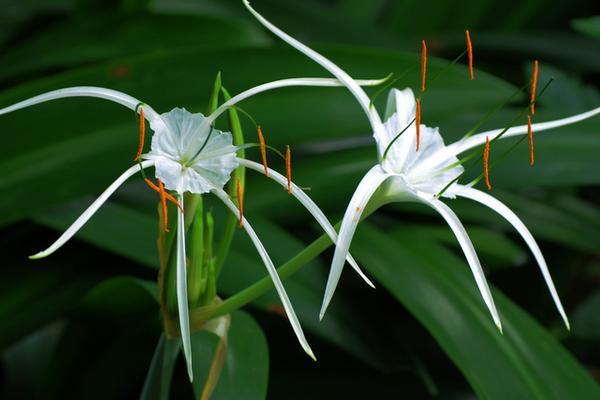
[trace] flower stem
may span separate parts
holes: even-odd
[[[269,290],[273,287],[273,282],[269,276],[265,277],[243,290],[230,297],[214,310],[212,317],[216,317],[230,313],[246,305]],[[276,270],[282,280],[297,272],[303,266],[311,261],[333,244],[327,235],[324,234],[295,256]]]
[[[202,318],[208,319],[228,314],[246,305],[266,292],[273,287],[273,282],[269,276],[266,276],[245,289],[228,298],[220,304],[207,312],[202,312]],[[333,244],[330,238],[324,233],[300,252],[277,269],[278,274],[282,280],[294,274],[305,265],[313,260],[319,255]],[[374,196],[365,209],[360,219],[363,220],[386,202],[384,199],[380,199]],[[335,225],[335,229],[339,231],[340,222]],[[192,321],[194,325],[194,315],[191,315]]]
[[[233,214],[229,214],[226,219],[224,229],[216,250],[215,263],[215,271],[218,276],[225,262],[227,254],[229,253],[230,246],[237,227],[237,219]],[[228,110],[229,120],[229,126],[233,136],[234,145],[238,146],[242,146],[244,142],[243,132],[237,111],[234,107]],[[232,197],[236,197],[236,183],[239,181],[241,188],[245,188],[245,171],[244,167],[240,166],[233,172],[228,189],[228,194]],[[223,95],[224,100],[227,101],[231,98],[230,94],[223,86],[219,86]],[[244,159],[245,153],[244,148],[238,151],[238,156]]]

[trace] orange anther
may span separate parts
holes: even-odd
[[[474,80],[473,58],[473,51],[472,42],[470,36],[469,30],[465,30],[466,36],[467,45],[468,59],[469,64],[470,80]]]
[[[421,91],[423,92],[425,91],[426,83],[426,73],[427,53],[427,49],[426,45],[425,40],[422,40],[422,44],[421,65],[421,76],[422,74]]]
[[[485,183],[487,187],[488,190],[491,190],[491,187],[489,179],[489,154],[490,144],[489,139],[486,135],[486,139],[483,156],[484,166],[484,173]]]
[[[528,118],[528,137],[529,141],[530,161],[530,165],[533,166],[535,161],[534,154],[533,134],[532,129],[531,117],[528,114],[527,120]]]
[[[163,182],[159,179],[157,179],[159,188],[159,190],[161,201],[163,217],[163,228],[165,232],[169,232],[168,225],[168,213],[166,199],[166,194]]]
[[[291,177],[291,155],[290,146],[286,144],[286,161],[285,159],[286,167],[287,183],[287,187],[288,193],[292,194],[291,193],[292,184]]]
[[[416,149],[417,153],[419,151],[420,143],[420,132],[421,112],[421,108],[420,99],[416,97],[416,115],[415,119],[416,129]]]
[[[240,180],[238,177],[237,184],[237,194],[238,198],[239,216],[239,227],[242,228],[243,226],[243,193]]]
[[[166,199],[176,205],[180,210],[183,214],[184,210],[183,207],[180,205],[176,198],[167,192],[165,190],[165,195]],[[148,185],[151,188],[157,192],[160,193],[160,188],[147,178],[144,178],[144,180]]]
[[[533,76],[531,86],[531,95],[530,99],[531,109],[531,116],[533,116],[535,112],[535,101],[537,85],[538,75],[538,60],[534,60]]]
[[[145,122],[144,111],[143,107],[140,107],[139,118],[139,146],[134,161],[138,161],[140,158],[142,154],[144,146],[145,134]]]
[[[269,175],[267,162],[266,149],[266,145],[262,131],[260,126],[258,126],[257,129],[259,139],[260,149],[263,164],[265,172],[265,174],[268,178]]]

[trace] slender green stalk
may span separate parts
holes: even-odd
[[[220,70],[217,74],[213,88],[213,91],[209,100],[208,107],[208,115],[209,115],[217,109],[219,101],[219,95],[221,90],[222,84],[221,74]]]
[[[192,308],[198,305],[201,295],[204,291],[206,284],[204,266],[204,261],[205,255],[203,210],[201,196],[196,211],[194,214],[194,220],[191,226],[189,257],[188,282],[188,292],[189,304]]]
[[[217,276],[220,272],[225,262],[227,254],[229,253],[230,246],[238,224],[236,216],[230,214],[226,217],[224,230],[216,250],[215,263],[215,269]],[[238,113],[235,108],[228,109],[229,126],[233,136],[234,145],[241,147],[244,143],[243,133]],[[233,173],[228,186],[228,194],[233,197],[237,196],[237,181],[239,180],[243,191],[245,187],[245,168],[240,166]],[[231,97],[230,93],[222,85],[221,90],[224,100],[228,101]],[[245,151],[243,148],[238,151],[238,156],[242,158],[245,157]]]
[[[228,298],[219,305],[212,309],[205,317],[212,318],[228,314],[244,306],[273,288],[273,282],[269,276],[265,277],[243,290]],[[294,274],[304,266],[313,260],[333,244],[328,235],[324,234],[318,238],[277,269],[278,274],[282,280]],[[382,202],[373,201],[368,204],[361,217],[361,221],[371,214],[383,204]],[[339,231],[340,222],[335,225],[335,229]]]
[[[212,317],[221,316],[232,312],[246,305],[272,288],[273,288],[273,282],[269,276],[265,276],[254,284],[228,298],[215,309]],[[333,244],[328,236],[324,234],[276,270],[282,280],[292,275],[315,258]]]

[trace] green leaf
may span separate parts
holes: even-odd
[[[524,264],[528,257],[525,252],[504,234],[488,229],[476,227],[473,228],[469,227],[468,231],[472,241],[479,253],[490,257],[487,258],[497,267],[517,266]],[[452,232],[446,226],[419,224],[402,224],[398,229],[394,228],[392,232],[404,231],[404,230],[413,232],[416,237],[424,236],[429,240],[436,240],[445,245],[454,247],[455,249],[460,250],[458,242]]]
[[[568,73],[554,66],[543,63],[539,69],[539,82],[546,82],[553,78],[552,83],[543,94],[539,101],[542,108],[546,107],[562,115],[567,114],[575,114],[587,111],[597,107],[600,103],[600,94],[597,88],[591,85],[585,83],[575,75]],[[527,76],[532,76],[533,63],[528,63],[526,67]],[[598,118],[592,119],[598,124]],[[536,111],[541,107],[538,104]]]
[[[595,291],[579,305],[575,310],[572,318],[573,334],[579,338],[594,340],[596,341],[600,339],[600,318],[597,311],[600,309],[600,291]]]
[[[180,340],[166,340],[164,333],[161,335],[152,359],[140,397],[140,400],[168,400],[170,392],[171,382],[176,360],[180,350]]]
[[[118,203],[111,202],[104,205],[92,219],[77,233],[77,237],[111,252],[120,255],[144,265],[158,269],[159,260],[156,249],[157,229],[156,219],[151,214],[135,208],[125,206]],[[51,212],[41,213],[34,218],[37,222],[60,231],[65,230],[94,199],[88,196],[69,202],[53,208]]]
[[[600,389],[586,371],[537,323],[498,291],[493,292],[504,326],[504,335],[499,334],[489,316],[478,293],[465,263],[431,241],[410,241],[410,234],[396,238],[363,224],[353,243],[354,254],[367,270],[376,276],[379,282],[423,324],[465,376],[479,397],[483,399],[527,398],[560,399],[568,398],[589,399],[600,397]]]
[[[27,261],[13,260],[5,265],[18,265],[19,268],[3,268],[0,283],[0,318],[3,322],[0,332],[0,348],[4,348],[25,335],[65,315],[77,307],[78,303],[85,294],[100,278],[98,272],[81,273],[80,264],[75,260],[85,258],[84,252],[73,252],[67,256],[56,257],[52,260],[38,261]]]
[[[225,363],[211,398],[215,400],[236,399],[261,400],[266,398],[269,366],[268,348],[266,340],[261,329],[251,316],[243,312],[239,311],[232,314],[231,323],[227,337]],[[193,385],[196,398],[200,398],[219,339],[217,335],[206,331],[199,331],[192,336],[194,379]]]
[[[576,30],[591,37],[596,38],[600,38],[600,15],[591,16],[591,17],[576,19],[571,22],[572,27]]]
[[[153,300],[158,304],[159,300],[159,293],[158,288],[155,282],[145,280],[128,276],[113,277],[100,283],[87,293],[80,306],[92,309],[96,312],[102,311],[111,313],[114,315],[124,315],[131,314],[147,305],[149,298]]]
[[[12,81],[27,78],[49,70],[58,71],[87,64],[95,64],[108,60],[134,55],[163,53],[167,51],[190,48],[203,49],[218,49],[261,46],[267,42],[266,36],[255,27],[220,18],[209,18],[167,15],[156,15],[143,12],[125,15],[110,11],[93,13],[93,17],[70,18],[40,29],[37,34],[6,51],[0,57],[0,61],[5,66],[0,73],[0,81]],[[131,72],[126,65],[116,65],[108,72],[116,78],[127,79]]]
[[[536,237],[597,255],[599,250],[596,244],[600,238],[600,209],[595,205],[568,195],[559,196],[550,194],[543,194],[538,197],[530,198],[500,190],[494,190],[494,196],[501,200],[515,212],[531,230]],[[512,231],[512,227],[494,212],[484,207],[465,200],[449,203],[458,215],[472,221],[494,221]]]

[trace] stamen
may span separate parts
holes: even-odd
[[[466,39],[467,43],[468,59],[469,64],[470,80],[474,80],[473,58],[473,51],[472,42],[470,36],[469,30],[466,30]]]
[[[266,145],[262,131],[260,126],[257,126],[258,138],[259,136],[260,149],[262,160],[265,172],[265,174],[268,178],[269,175],[267,162],[266,149]]]
[[[140,120],[139,123],[139,146],[134,161],[138,161],[140,158],[142,154],[144,146],[145,134],[145,122],[144,111],[143,107],[140,107],[140,111],[139,116]]]
[[[483,157],[484,165],[484,173],[485,183],[487,187],[488,190],[491,190],[491,187],[489,179],[489,152],[490,144],[489,139],[486,135],[486,141],[484,149]]]
[[[238,177],[237,184],[237,194],[238,198],[239,214],[239,227],[242,228],[243,226],[243,193],[240,180]]]
[[[290,146],[286,144],[286,167],[287,183],[287,187],[288,193],[292,194],[291,193],[291,182],[292,184],[291,177],[291,155]]]
[[[530,159],[530,165],[533,166],[535,162],[534,153],[533,137],[532,126],[531,118],[528,114],[527,118],[528,122],[528,137],[529,141]]]
[[[535,113],[535,101],[537,85],[538,75],[538,60],[534,60],[534,64],[533,75],[531,86],[531,95],[530,99],[531,109],[531,115],[532,117]]]
[[[183,214],[184,210],[182,206],[181,206],[176,198],[167,192],[165,190],[165,195],[166,199],[176,205],[180,210]],[[147,178],[144,178],[144,181],[147,183],[149,187],[159,193],[160,193],[160,188]]]
[[[163,182],[159,179],[157,179],[159,186],[159,191],[161,199],[162,210],[163,216],[163,226],[164,232],[169,232],[168,225],[168,213],[166,199],[166,193],[165,191]]]
[[[415,120],[416,128],[416,149],[417,153],[419,151],[420,143],[420,130],[421,114],[421,110],[420,99],[416,97],[416,116]]]
[[[425,41],[426,40],[422,40],[422,44],[421,65],[421,75],[422,73],[421,91],[423,92],[425,91],[426,83],[426,71],[427,53],[427,49]]]

